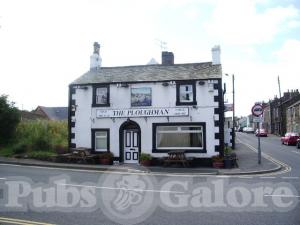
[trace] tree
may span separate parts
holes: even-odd
[[[16,106],[15,108],[14,102],[9,102],[8,100],[8,96],[6,95],[1,95],[0,98],[0,144],[2,144],[6,143],[13,138],[17,126],[20,121],[20,113]]]

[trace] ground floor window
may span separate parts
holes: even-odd
[[[109,151],[109,129],[92,129],[92,148],[96,151],[101,152],[105,152]]]
[[[205,149],[205,123],[164,123],[162,124],[153,124],[153,147],[154,151],[158,151],[181,150],[189,150],[190,152],[200,150],[200,151]]]

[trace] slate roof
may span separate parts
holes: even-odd
[[[67,120],[68,118],[68,107],[50,107],[38,106],[46,115],[49,119],[54,120]]]
[[[102,67],[95,70],[91,70],[84,74],[73,82],[70,84],[81,84],[104,83],[133,82],[140,82],[163,81],[177,80],[206,79],[221,78],[222,74],[221,65],[212,65],[212,62],[206,62],[204,63],[191,63],[185,64],[163,65],[145,65],[135,66],[113,67]]]

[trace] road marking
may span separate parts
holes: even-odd
[[[300,154],[300,151],[297,151],[293,150],[292,152],[297,153],[295,154]]]
[[[294,195],[267,195],[267,194],[263,196],[268,197],[280,197],[295,198],[300,198],[300,196]]]
[[[0,180],[6,180],[8,178],[0,178]]]
[[[283,179],[299,179],[299,177],[280,177]]]
[[[262,176],[259,178],[264,179],[275,179],[277,177],[262,177]]]
[[[262,153],[262,157],[263,157],[268,160],[273,162],[274,163],[283,167],[284,169],[280,171],[269,173],[269,175],[276,175],[286,173],[291,171],[291,167],[288,165],[276,159],[265,153]],[[240,142],[245,145],[251,150],[257,153],[259,151],[256,148],[247,143],[243,142],[239,139]],[[256,176],[263,176],[258,174],[257,174]]]
[[[252,179],[254,177],[252,176],[238,176],[238,178],[247,179]]]
[[[53,224],[41,222],[32,221],[28,220],[15,219],[15,218],[0,217],[0,222],[3,222],[11,224],[29,225],[55,225]]]
[[[117,190],[133,191],[140,192],[148,192],[165,193],[173,193],[182,194],[186,192],[174,191],[169,191],[159,190],[143,189],[131,189],[123,188],[113,187],[97,186],[82,185],[70,184],[61,183],[57,183],[57,185],[67,186],[82,187],[89,187],[99,189]]]

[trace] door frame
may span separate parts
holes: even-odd
[[[124,130],[137,130],[138,136],[138,149],[139,157],[141,153],[141,130],[139,124],[132,120],[129,119],[129,118],[120,126],[119,133],[119,162],[124,162]],[[139,158],[138,162],[140,161],[140,156]]]

